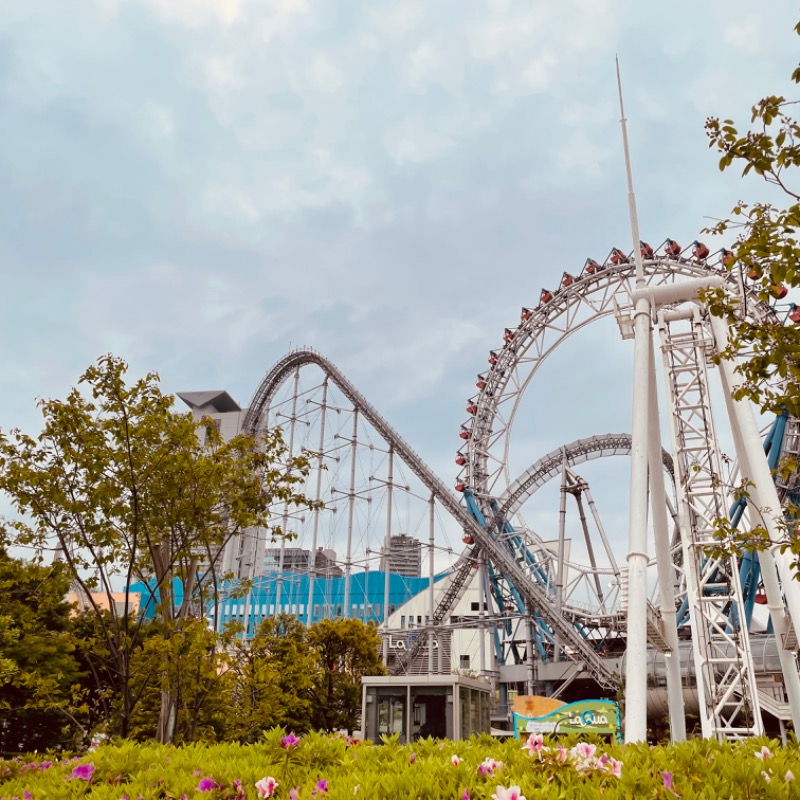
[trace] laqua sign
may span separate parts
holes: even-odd
[[[526,738],[530,735],[548,734],[590,733],[620,738],[621,722],[619,707],[615,702],[608,700],[583,700],[564,705],[545,715],[538,717],[527,717],[518,713],[514,713],[514,738]]]

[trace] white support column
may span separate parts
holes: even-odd
[[[390,443],[388,454],[387,509],[386,531],[384,541],[382,561],[382,567],[384,574],[383,626],[383,657],[384,663],[388,663],[389,625],[390,572],[389,567],[390,539],[392,522],[393,484],[393,468],[394,448]]]
[[[279,564],[276,587],[276,604],[275,613],[279,615],[282,599],[284,561],[286,541],[285,536],[288,528],[289,506],[288,501],[284,506],[281,527],[283,535],[280,544]],[[288,452],[291,457],[295,454],[293,450],[297,413],[297,406],[300,371],[299,367],[295,369],[291,416],[289,426]],[[254,563],[258,556],[258,545],[256,540],[254,550]],[[261,570],[255,569],[253,574],[258,575]]]
[[[479,671],[482,678],[486,677],[486,644],[485,599],[483,591],[486,577],[486,555],[482,550],[479,556],[479,573],[478,578],[479,590],[478,594],[479,612],[479,626],[478,630],[479,636]]]
[[[318,544],[318,535],[321,509],[317,507],[314,511],[312,546],[309,561],[309,579],[308,602],[306,620],[309,628],[313,622],[314,594],[316,571],[316,555]],[[322,402],[320,408],[321,412],[320,433],[315,500],[321,501],[322,476],[324,464],[324,451],[327,408],[328,378],[327,375],[323,381]]]
[[[555,602],[557,616],[562,616],[564,585],[565,557],[566,515],[567,475],[568,466],[565,452],[562,453],[562,460],[558,538],[557,554],[556,595]],[[561,641],[558,635],[554,633],[554,642],[553,658],[556,662],[561,660]]]
[[[526,605],[525,627],[526,637],[526,652],[527,692],[530,696],[534,694],[535,677],[534,669],[533,610],[528,602]]]
[[[346,619],[350,617],[350,596],[352,565],[352,545],[354,521],[356,467],[358,435],[358,419],[359,413],[357,406],[353,411],[353,427],[351,445],[351,470],[349,492],[347,542],[346,546],[345,565],[343,611],[342,617]]]
[[[432,493],[429,502],[429,539],[428,543],[429,553],[429,577],[428,600],[429,629],[428,638],[428,668],[429,674],[433,674],[434,670],[434,646],[435,636],[434,625],[435,603],[435,592],[434,588],[435,566],[434,560],[435,550],[435,497]]]
[[[634,313],[634,373],[628,556],[628,604],[625,694],[625,743],[645,741],[647,730],[647,589],[646,585],[648,504],[649,372],[651,337],[650,303],[646,297],[640,296],[636,303]],[[635,245],[638,252],[638,240]]]

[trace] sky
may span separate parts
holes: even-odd
[[[636,3],[631,0],[370,0],[0,0],[0,349],[0,427],[39,431],[36,398],[63,397],[89,363],[108,351],[128,359],[134,377],[155,369],[166,392],[226,389],[245,407],[269,367],[293,347],[312,346],[334,361],[444,480],[452,481],[459,428],[478,373],[523,304],[535,306],[541,286],[555,287],[564,269],[578,272],[587,256],[602,258],[614,244],[631,249],[613,58],[620,59],[642,238],[656,244],[668,236],[686,244],[740,200],[764,197],[762,184],[719,169],[702,127],[708,114],[748,122],[750,105],[765,94],[793,93],[788,78],[797,62],[796,4],[781,0],[763,4],[730,0]],[[533,432],[519,447],[524,464],[581,436],[629,429],[631,352],[610,324],[583,338],[547,365],[531,387]]]

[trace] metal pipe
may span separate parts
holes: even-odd
[[[347,542],[346,549],[344,585],[343,616],[346,620],[350,615],[350,590],[352,566],[352,544],[354,520],[356,467],[358,422],[359,411],[356,406],[353,412],[353,428],[351,444],[351,469],[349,493],[348,520]]]
[[[606,534],[591,494],[588,484],[583,492],[597,528],[607,556],[612,567],[614,575],[619,578],[620,571],[612,548]]]
[[[318,535],[321,509],[319,505],[314,510],[314,517],[311,554],[309,560],[309,577],[308,608],[306,618],[308,627],[313,623],[314,594],[316,571],[316,555],[318,543]],[[321,499],[321,493],[323,466],[323,451],[325,440],[326,417],[328,385],[328,377],[326,376],[323,382],[319,447],[316,489],[316,499],[318,503]]]
[[[534,695],[535,674],[534,671],[534,654],[533,631],[533,610],[530,603],[526,603],[526,615],[525,619],[526,641],[526,656],[527,678],[527,695]]]
[[[383,550],[382,567],[384,574],[383,626],[384,634],[383,640],[384,650],[384,663],[388,662],[389,618],[390,580],[389,561],[392,514],[393,461],[394,453],[394,446],[390,444],[388,454],[387,509],[387,519]]]
[[[429,578],[428,599],[429,603],[428,620],[429,631],[428,638],[428,668],[429,674],[433,674],[434,670],[434,641],[435,637],[434,626],[435,602],[434,582],[435,572],[434,556],[435,552],[435,498],[432,493],[429,502],[429,539],[428,543],[429,551]]]
[[[597,569],[597,563],[581,498],[582,489],[580,487],[573,492],[578,509],[579,517],[583,532],[587,548],[588,555],[594,575],[595,587],[600,609],[605,612],[605,602],[599,575]]]
[[[556,590],[556,612],[558,616],[562,616],[563,602],[565,547],[566,517],[567,475],[568,470],[566,452],[562,452],[562,464],[558,537],[557,559]],[[557,635],[554,640],[554,650],[553,657],[555,661],[559,661],[561,657],[561,642]]]
[[[288,501],[284,505],[284,511],[281,524],[282,536],[280,544],[279,561],[279,566],[276,585],[276,614],[280,613],[280,609],[282,596],[284,561],[289,512],[289,505]],[[290,416],[288,451],[290,457],[294,455],[293,451],[297,408],[299,380],[299,376],[300,368],[295,368],[291,418]],[[254,564],[257,557],[257,552],[254,552]]]
[[[619,62],[616,58],[616,67],[620,112],[620,116],[628,193],[629,216],[633,242],[636,283],[637,288],[642,287],[645,283],[640,241],[637,210],[633,182],[627,131],[627,121],[624,110]]]
[[[479,556],[479,571],[478,580],[479,588],[478,592],[479,614],[478,636],[479,640],[479,671],[482,678],[486,673],[485,644],[486,633],[485,626],[485,602],[483,596],[483,588],[485,580],[486,568],[486,558],[485,554],[482,550]]]
[[[648,501],[649,382],[648,378],[652,333],[649,301],[642,296],[636,303],[634,314],[634,378],[632,420],[631,466],[629,511],[628,574],[627,652],[626,661],[625,692],[626,715],[625,720],[625,739],[627,743],[645,741],[647,730],[646,706],[647,702],[647,597],[646,574],[648,561],[647,548]]]

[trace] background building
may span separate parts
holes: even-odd
[[[402,533],[389,537],[388,571],[398,574],[411,577],[420,577],[422,557],[421,552],[421,542],[415,538]],[[381,569],[386,569],[385,557],[381,564]]]

